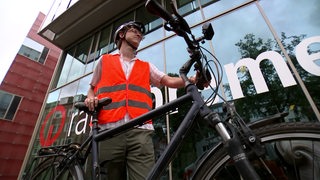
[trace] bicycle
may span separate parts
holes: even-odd
[[[203,57],[199,43],[205,40],[211,40],[214,33],[211,25],[206,23],[203,27],[203,36],[197,39],[193,36],[187,23],[177,12],[172,5],[175,17],[160,6],[156,1],[148,0],[145,7],[152,13],[166,20],[165,29],[169,31],[173,31],[184,39],[187,45],[190,58],[180,69],[180,77],[184,79],[186,93],[176,99],[141,116],[136,118],[125,124],[108,130],[99,131],[97,113],[103,106],[107,106],[112,100],[108,98],[99,100],[98,107],[92,112],[81,102],[76,103],[75,107],[90,114],[92,118],[92,134],[81,144],[72,143],[67,145],[43,148],[39,150],[38,155],[34,161],[35,171],[30,171],[25,179],[84,179],[85,174],[83,167],[90,153],[92,157],[92,180],[101,178],[98,154],[98,142],[117,135],[143,124],[150,119],[174,110],[182,104],[192,102],[191,106],[168,145],[154,166],[146,179],[159,179],[177,152],[183,141],[197,117],[201,117],[205,122],[219,134],[221,141],[198,160],[192,169],[192,179],[281,179],[314,179],[319,177],[320,167],[320,122],[279,122],[288,114],[280,113],[268,118],[247,125],[238,114],[230,103],[226,102],[226,117],[222,120],[220,116],[209,108],[206,104],[198,90],[204,88],[202,83],[210,81],[212,69],[201,61]],[[200,76],[199,83],[191,84],[186,76],[194,65]],[[213,90],[213,94],[218,95],[217,90]],[[302,166],[308,161],[308,167]],[[221,82],[220,76],[216,82]]]

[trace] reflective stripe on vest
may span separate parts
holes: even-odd
[[[103,87],[99,88],[97,94],[100,94],[110,92],[115,92],[117,91],[126,90],[126,84],[121,84],[123,85],[111,86],[107,87]],[[128,100],[128,106],[138,107],[150,110],[153,109],[147,103],[143,102],[136,101],[132,100]],[[136,91],[146,94],[151,100],[152,98],[152,93],[147,90],[139,86],[129,84],[128,87],[129,90]],[[118,108],[126,105],[126,100],[123,100],[119,102],[113,102],[109,105],[104,107],[104,108],[102,109],[107,110]]]
[[[100,94],[109,92],[113,92],[122,90],[126,90],[126,84],[122,84],[120,85],[105,87],[103,87],[99,88],[97,94]],[[139,86],[133,85],[134,84],[129,84],[128,87],[129,90],[137,91],[143,93],[144,93],[151,98],[152,98],[151,92]]]
[[[150,90],[150,75],[149,64],[140,60],[136,60],[131,72],[127,80],[121,66],[120,59],[119,55],[104,55],[102,59],[102,66],[101,79],[95,88],[95,92],[99,99],[105,97],[112,97],[112,103],[104,107],[102,111],[99,114],[99,123],[104,124],[104,123],[115,122],[122,119],[125,115],[126,112],[128,112],[130,117],[134,118],[147,112],[152,109],[152,98]]]

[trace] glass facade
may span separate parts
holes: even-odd
[[[222,84],[218,86],[221,97],[217,96],[211,106],[213,110],[222,113],[223,98],[229,101],[233,101],[238,112],[248,123],[277,113],[286,111],[290,114],[286,117],[286,121],[318,121],[320,104],[319,86],[320,82],[320,4],[318,0],[301,1],[297,0],[240,0],[236,1],[228,0],[175,0],[178,12],[182,14],[190,25],[195,36],[201,36],[201,26],[206,22],[210,22],[215,32],[213,39],[203,45],[210,53],[214,54],[222,65],[223,73]],[[37,149],[44,146],[57,145],[73,142],[81,143],[88,134],[90,130],[86,116],[76,111],[72,106],[75,102],[84,100],[88,89],[94,67],[99,57],[105,53],[112,53],[116,51],[113,41],[113,29],[124,22],[134,19],[146,24],[147,33],[139,48],[138,57],[155,65],[162,71],[172,75],[178,75],[179,69],[188,59],[187,47],[182,38],[175,35],[171,32],[166,32],[162,26],[162,20],[145,12],[144,3],[132,10],[119,19],[104,25],[101,30],[81,40],[65,51],[65,55],[62,58],[55,79],[54,85],[48,95],[45,109],[42,113],[42,120],[29,159],[35,155]],[[188,170],[199,157],[217,142],[216,134],[211,129],[201,128],[196,124],[172,163],[172,169],[173,179],[188,179]],[[154,138],[156,155],[160,155],[167,142],[167,137],[173,135],[189,105],[188,104],[181,107],[170,115],[154,119],[155,130],[156,134]],[[160,90],[153,89],[158,106],[185,93],[182,89],[174,90],[170,89],[166,94],[164,88]],[[204,98],[209,98],[213,91],[205,88],[202,92]],[[213,81],[212,86],[217,86]],[[170,124],[165,124],[167,119]],[[164,4],[167,8],[170,4]]]

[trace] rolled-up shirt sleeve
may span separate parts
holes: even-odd
[[[161,80],[166,74],[158,69],[156,66],[151,63],[149,63],[150,69],[150,80],[151,85],[161,88],[162,87]]]

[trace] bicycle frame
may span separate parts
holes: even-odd
[[[234,152],[229,153],[231,157],[237,156],[238,158],[240,153],[242,158],[238,160],[241,165],[239,172],[247,179],[259,179],[255,172],[246,158],[241,147],[240,141],[235,135],[232,139],[227,130],[217,114],[212,112],[206,105],[200,94],[195,84],[186,83],[186,94],[185,94],[170,102],[138,117],[120,126],[110,129],[99,131],[97,116],[97,110],[92,113],[92,134],[77,148],[78,150],[69,157],[70,162],[77,159],[78,155],[89,145],[91,145],[92,161],[91,167],[92,171],[92,179],[99,179],[100,173],[98,146],[99,142],[113,137],[126,131],[141,125],[153,118],[164,114],[179,107],[181,105],[192,101],[193,102],[191,106],[168,145],[150,172],[147,178],[151,180],[159,178],[172,159],[182,143],[184,139],[188,134],[190,128],[198,115],[207,121],[210,126],[215,128],[222,138],[224,142],[222,142]],[[51,152],[45,152],[45,156],[54,156],[59,155]],[[85,157],[85,159],[90,151],[87,150]],[[66,144],[65,147],[69,147]],[[67,169],[67,166],[63,167]]]

